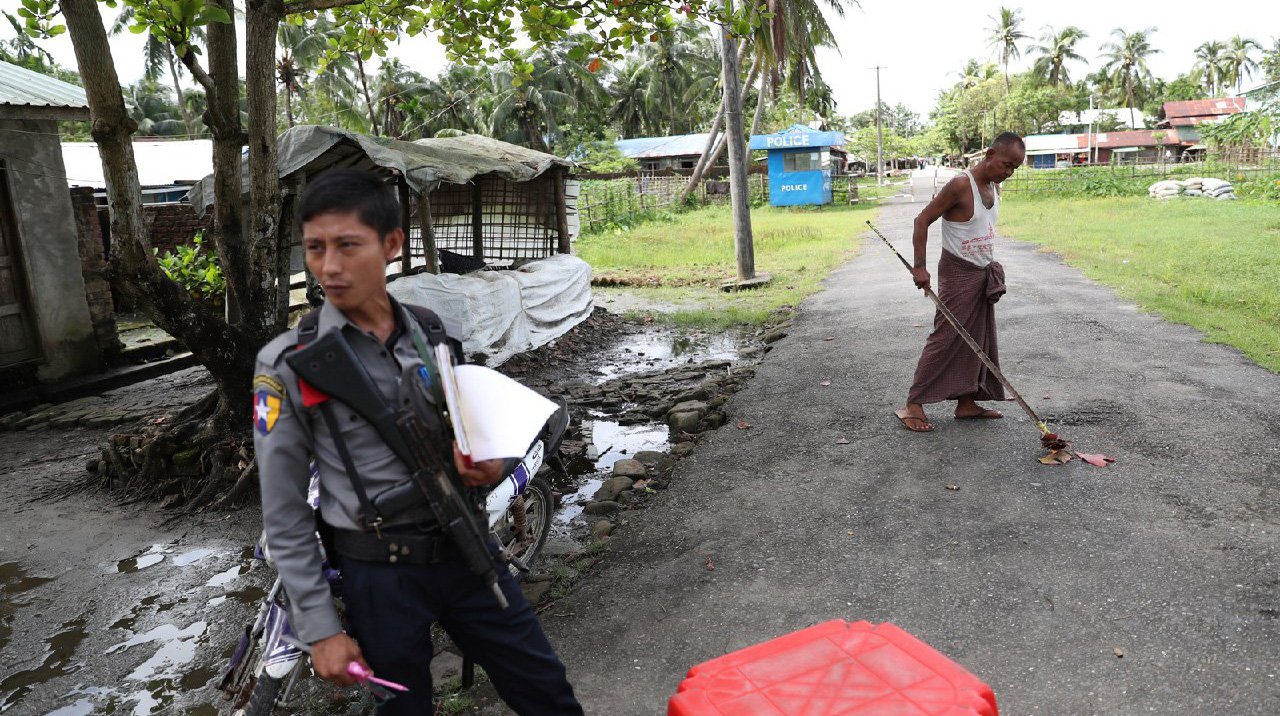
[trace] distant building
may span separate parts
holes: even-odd
[[[636,160],[643,171],[654,171],[667,169],[688,170],[693,169],[706,148],[708,133],[617,140],[616,145],[623,155]]]
[[[1201,124],[1219,121],[1233,114],[1239,113],[1245,110],[1245,98],[1241,97],[1164,102],[1162,110],[1162,118],[1157,126],[1163,128],[1195,127]]]
[[[1065,111],[1060,114],[1057,124],[1062,133],[1079,133],[1088,132],[1091,128],[1096,131],[1099,126],[1119,126],[1128,129],[1142,129],[1154,123],[1154,119],[1138,110],[1132,111],[1128,108],[1100,108],[1091,110],[1073,111]]]
[[[1143,129],[1100,133],[1031,135],[1024,137],[1028,157],[1027,164],[1033,168],[1052,168],[1089,162],[1091,154],[1093,162],[1099,164],[1118,163],[1155,162],[1161,159],[1176,160],[1195,143],[1182,137],[1179,132],[1171,129]]]

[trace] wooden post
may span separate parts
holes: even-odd
[[[432,274],[440,274],[439,258],[434,233],[431,207],[428,193],[423,192],[420,196],[418,206],[419,220],[427,269]]]
[[[411,213],[411,192],[406,178],[401,176],[398,181],[399,200],[401,209],[402,228],[404,235],[404,240],[401,252],[401,272],[408,273],[412,267],[410,233],[412,224]]]
[[[482,199],[481,178],[477,176],[473,189],[472,235],[473,241],[473,254],[476,259],[484,261],[483,227],[483,203]]]
[[[570,254],[572,250],[568,224],[567,211],[566,183],[569,172],[565,169],[559,169],[552,174],[554,192],[558,239],[557,252],[561,254]]]

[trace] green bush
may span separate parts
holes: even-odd
[[[175,250],[160,255],[157,249],[152,249],[160,266],[169,277],[182,286],[197,299],[219,306],[223,303],[226,285],[216,252],[206,249],[203,243],[203,232],[198,232],[190,245],[178,245]]]
[[[1280,201],[1280,173],[1265,177],[1258,177],[1253,181],[1235,186],[1236,194],[1241,198],[1275,201]]]

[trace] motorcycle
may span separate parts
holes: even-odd
[[[523,458],[505,478],[494,486],[486,497],[484,508],[489,534],[514,577],[518,579],[531,569],[547,539],[552,516],[553,500],[550,485],[538,474],[544,465],[563,476],[567,473],[559,449],[570,419],[567,404],[559,398],[557,410],[551,415]],[[278,575],[251,623],[245,626],[219,686],[225,698],[233,702],[233,716],[267,716],[286,703],[307,669],[307,647],[299,642],[290,623],[288,595]],[[342,573],[326,560],[323,565],[325,578],[335,599],[342,596]],[[307,500],[314,511],[319,507],[318,470],[313,462]],[[253,557],[273,565],[264,534],[257,541]]]

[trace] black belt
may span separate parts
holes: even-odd
[[[341,556],[362,561],[401,564],[421,565],[439,563],[457,557],[456,550],[448,538],[440,532],[425,533],[420,531],[395,532],[383,529],[380,538],[376,533],[341,529],[335,529],[335,547]]]

